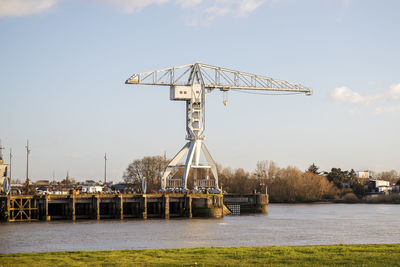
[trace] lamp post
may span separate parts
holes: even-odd
[[[12,148],[10,148],[10,152],[9,159],[10,157],[9,162],[9,176],[10,182],[11,184],[12,174],[12,156],[13,158],[12,152]]]
[[[28,183],[29,181],[29,155],[31,151],[30,152],[29,144],[29,140],[27,140],[26,151],[26,179]]]
[[[104,159],[104,184],[106,184],[107,172],[107,155],[105,152]]]

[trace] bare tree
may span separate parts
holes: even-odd
[[[270,162],[268,166],[267,175],[267,179],[274,179],[278,173],[280,169],[276,164],[275,162],[271,161]]]
[[[261,180],[267,179],[268,163],[269,162],[265,160],[263,161],[258,161],[256,165],[256,170],[254,172],[254,176],[258,178],[259,179],[263,179]]]
[[[252,175],[251,178],[255,179],[255,186],[254,190],[255,190],[258,192],[267,193],[268,189],[267,188],[268,168],[268,161],[264,160],[265,161],[258,161],[256,165],[256,169]]]
[[[399,179],[399,174],[394,170],[390,170],[392,171],[384,171],[380,173],[377,174],[378,179],[379,179],[391,182],[392,183],[396,183]]]
[[[130,184],[138,184],[142,183],[143,179],[146,179],[147,186],[148,190],[156,190],[160,189],[161,178],[166,167],[169,161],[165,158],[161,156],[149,156],[141,159],[137,159],[132,162],[127,168],[123,176],[124,182]]]

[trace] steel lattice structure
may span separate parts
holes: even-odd
[[[190,85],[196,82],[202,84],[207,89],[211,90],[215,89],[228,90],[238,89],[249,90],[260,90],[294,92],[301,92],[309,95],[312,94],[312,90],[302,85],[258,75],[223,68],[199,63],[195,63],[186,65],[147,72],[132,75],[131,77],[126,80],[126,84],[160,85],[165,86]]]
[[[211,188],[218,193],[218,177],[216,165],[204,143],[204,132],[205,100],[206,94],[215,89],[218,89],[225,92],[231,90],[246,90],[294,93],[304,93],[307,95],[312,95],[312,90],[302,85],[253,74],[228,69],[199,63],[191,64],[148,72],[135,74],[126,80],[125,84],[157,85],[170,87],[170,100],[176,100],[185,101],[187,118],[186,125],[187,134],[186,138],[188,141],[184,146],[169,163],[163,175],[161,184],[162,190],[173,187],[183,190],[187,190],[187,179],[192,168],[195,187],[206,188]],[[198,179],[197,174],[197,169],[204,169],[211,170],[214,178],[213,180],[208,178],[208,174],[204,179]],[[175,179],[169,178],[175,168],[184,168],[184,177]],[[209,165],[200,165],[200,155],[202,151]],[[183,157],[187,153],[185,164],[178,164]]]

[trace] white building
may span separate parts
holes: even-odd
[[[101,186],[96,186],[86,185],[82,185],[82,190],[81,188],[82,193],[99,193],[103,191],[103,187]]]
[[[392,190],[392,188],[389,181],[381,180],[370,180],[370,183],[373,189],[376,193],[387,192]]]
[[[358,171],[357,173],[356,171],[357,178],[361,178],[359,179],[366,178],[370,178],[370,174],[369,171]]]
[[[373,180],[375,183],[375,187],[386,187],[390,186],[390,182],[389,181],[379,180]]]

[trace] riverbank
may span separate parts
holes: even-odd
[[[313,265],[336,266],[340,265],[367,266],[396,266],[400,261],[400,244],[381,244],[377,245],[345,245],[280,247],[222,247],[208,248],[129,250],[96,251],[57,252],[47,253],[34,253],[0,254],[0,266],[58,266],[86,266],[109,265],[163,265],[214,266],[266,265],[282,266],[291,265],[309,266]]]
[[[347,194],[341,198],[333,199],[327,199],[315,201],[301,201],[283,202],[279,202],[272,200],[269,201],[270,204],[315,204],[328,203],[351,204],[400,204],[400,194],[373,194],[364,196],[361,198],[357,197],[355,194],[351,193]]]

